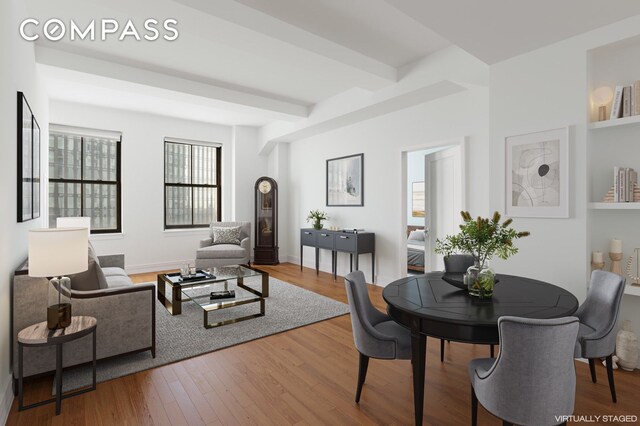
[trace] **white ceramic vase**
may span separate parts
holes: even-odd
[[[616,339],[616,353],[619,359],[617,364],[623,369],[629,371],[633,371],[637,366],[639,354],[638,338],[632,330],[631,323],[629,320],[624,320],[622,329],[618,333]]]

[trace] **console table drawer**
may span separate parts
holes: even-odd
[[[357,235],[335,235],[335,250],[339,251],[350,252],[355,252],[357,245]]]
[[[313,231],[305,230],[301,230],[300,239],[300,245],[313,246],[311,247],[316,246],[316,239],[317,233]]]
[[[333,250],[334,246],[334,235],[331,233],[319,231],[317,234],[317,247],[322,248],[329,249]]]

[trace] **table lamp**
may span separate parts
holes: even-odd
[[[592,101],[597,108],[598,106],[598,121],[603,121],[607,120],[607,116],[606,107],[613,99],[613,92],[611,88],[606,86],[604,86],[595,90],[592,94]]]
[[[91,222],[91,217],[58,217],[56,220],[56,228],[60,229],[61,228],[86,228],[88,232],[88,237],[90,236]]]
[[[32,277],[44,277],[49,278],[49,298],[47,308],[47,325],[49,329],[66,328],[71,322],[71,280],[66,275],[82,272],[88,270],[88,235],[87,228],[66,228],[62,229],[35,229],[29,231],[28,246],[28,274]]]

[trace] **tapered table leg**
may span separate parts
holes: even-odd
[[[412,330],[412,356],[413,378],[414,401],[415,421],[415,425],[422,425],[423,412],[424,396],[425,371],[426,355],[426,336],[420,333],[416,330]]]

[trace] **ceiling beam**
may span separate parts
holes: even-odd
[[[176,0],[177,2],[224,20],[257,32],[263,35],[289,44],[332,60],[357,70],[363,74],[361,87],[371,90],[376,90],[388,85],[397,81],[398,77],[396,68],[322,37],[233,0],[217,0],[213,2],[209,0]]]
[[[263,94],[252,93],[251,89],[246,89],[235,87],[227,87],[221,82],[217,84],[189,79],[125,64],[111,58],[103,57],[99,58],[50,47],[46,47],[36,44],[36,61],[41,64],[86,73],[137,84],[159,88],[215,100],[230,105],[240,105],[262,111],[269,111],[275,113],[275,119],[289,120],[307,117],[309,112],[308,106],[290,102]]]

